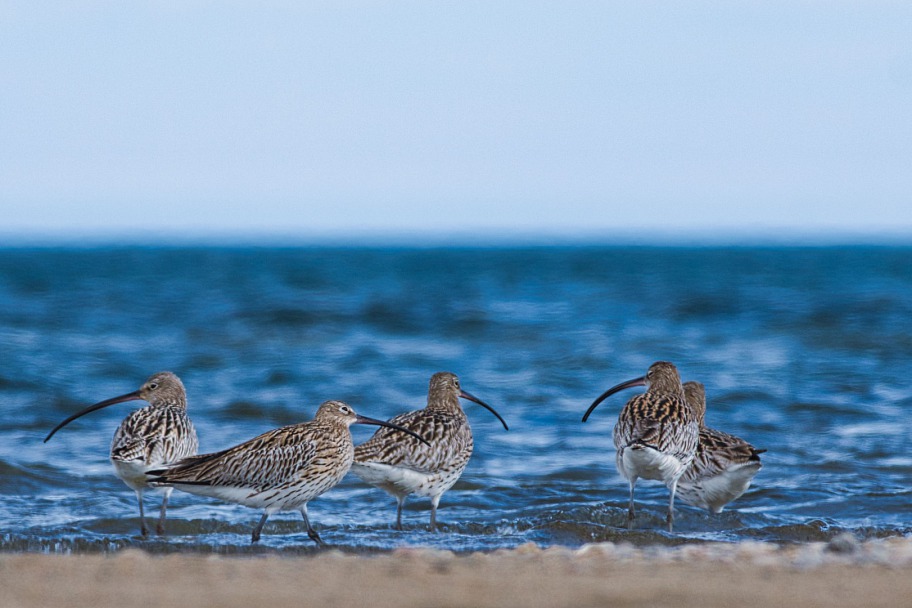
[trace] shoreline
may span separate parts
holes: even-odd
[[[637,547],[624,543],[589,544],[575,550],[559,546],[542,548],[530,543],[511,550],[464,554],[425,548],[401,548],[388,553],[357,555],[330,549],[307,556],[229,556],[186,554],[153,555],[133,548],[107,554],[52,555],[31,553],[0,553],[0,588],[4,607],[63,605],[71,607],[174,605],[235,607],[260,605],[408,607],[447,606],[595,606],[599,605],[700,607],[719,606],[895,606],[909,603],[912,593],[912,539],[903,537],[860,542],[847,535],[823,543],[783,546],[759,542],[705,544],[674,547]]]

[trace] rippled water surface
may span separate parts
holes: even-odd
[[[41,441],[54,424],[88,404],[134,390],[152,371],[173,370],[184,380],[203,452],[223,449],[275,427],[309,419],[322,400],[340,398],[368,416],[384,418],[423,406],[430,374],[445,369],[459,374],[464,388],[493,405],[511,425],[507,433],[487,410],[464,401],[475,435],[475,453],[462,479],[441,500],[442,533],[428,533],[429,503],[413,497],[406,505],[404,532],[393,531],[395,500],[352,477],[310,504],[311,519],[327,543],[347,550],[372,551],[418,544],[463,551],[513,547],[523,543],[577,545],[602,539],[643,544],[755,539],[785,542],[825,539],[847,528],[864,537],[910,534],[912,359],[912,248],[531,248],[527,249],[139,248],[0,248],[0,550],[95,551],[140,545],[161,552],[184,550],[227,553],[312,551],[298,513],[271,517],[258,548],[248,545],[258,511],[175,492],[170,505],[168,537],[140,540],[135,496],[113,473],[106,454],[114,429],[137,402],[107,408],[71,423],[46,444]],[[685,379],[701,380],[708,390],[708,423],[768,450],[752,489],[717,516],[678,503],[675,534],[663,530],[667,491],[658,482],[639,482],[637,529],[626,530],[627,485],[615,469],[611,430],[628,391],[608,399],[584,425],[579,419],[593,399],[612,384],[643,374],[651,361],[675,361]],[[355,441],[364,441],[373,429],[355,426]],[[146,515],[157,515],[158,496],[150,495]]]

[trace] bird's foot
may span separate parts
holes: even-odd
[[[321,549],[327,546],[325,542],[321,538],[317,532],[313,529],[309,529],[307,533],[309,538],[315,542]]]

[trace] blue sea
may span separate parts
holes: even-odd
[[[167,536],[141,539],[135,494],[114,476],[107,455],[113,431],[138,402],[120,404],[78,419],[45,443],[41,442],[53,425],[89,404],[134,390],[153,372],[170,369],[184,380],[202,451],[218,451],[278,426],[309,420],[322,400],[342,398],[362,414],[381,419],[424,406],[429,376],[443,370],[459,374],[464,388],[496,408],[511,427],[507,432],[489,411],[464,401],[475,436],[475,452],[461,480],[442,497],[439,534],[428,532],[429,502],[415,497],[406,502],[403,531],[394,531],[395,500],[351,476],[309,505],[311,520],[327,543],[345,551],[374,552],[419,544],[462,552],[515,547],[526,542],[571,546],[600,541],[674,545],[691,542],[756,540],[783,543],[824,540],[848,530],[862,539],[912,534],[912,247],[650,247],[646,246],[440,247],[35,247],[0,247],[0,551],[88,552],[140,547],[154,552],[303,553],[314,551],[297,512],[274,515],[255,548],[248,538],[261,513],[246,508],[177,492],[172,495]],[[752,489],[717,516],[678,503],[675,532],[664,530],[667,491],[659,482],[641,481],[637,488],[638,518],[634,530],[626,529],[627,484],[616,471],[611,431],[623,404],[636,390],[609,397],[584,425],[580,419],[592,400],[615,383],[642,375],[654,360],[674,361],[685,380],[700,380],[707,387],[708,423],[767,450]],[[374,428],[354,426],[355,442],[367,440]],[[149,494],[146,515],[157,516],[158,496]]]

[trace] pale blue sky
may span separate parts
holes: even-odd
[[[163,236],[368,236],[481,234],[490,240],[525,235],[603,237],[643,234],[879,235],[912,238],[912,2],[859,2],[292,2],[0,2],[0,235],[151,240]]]

